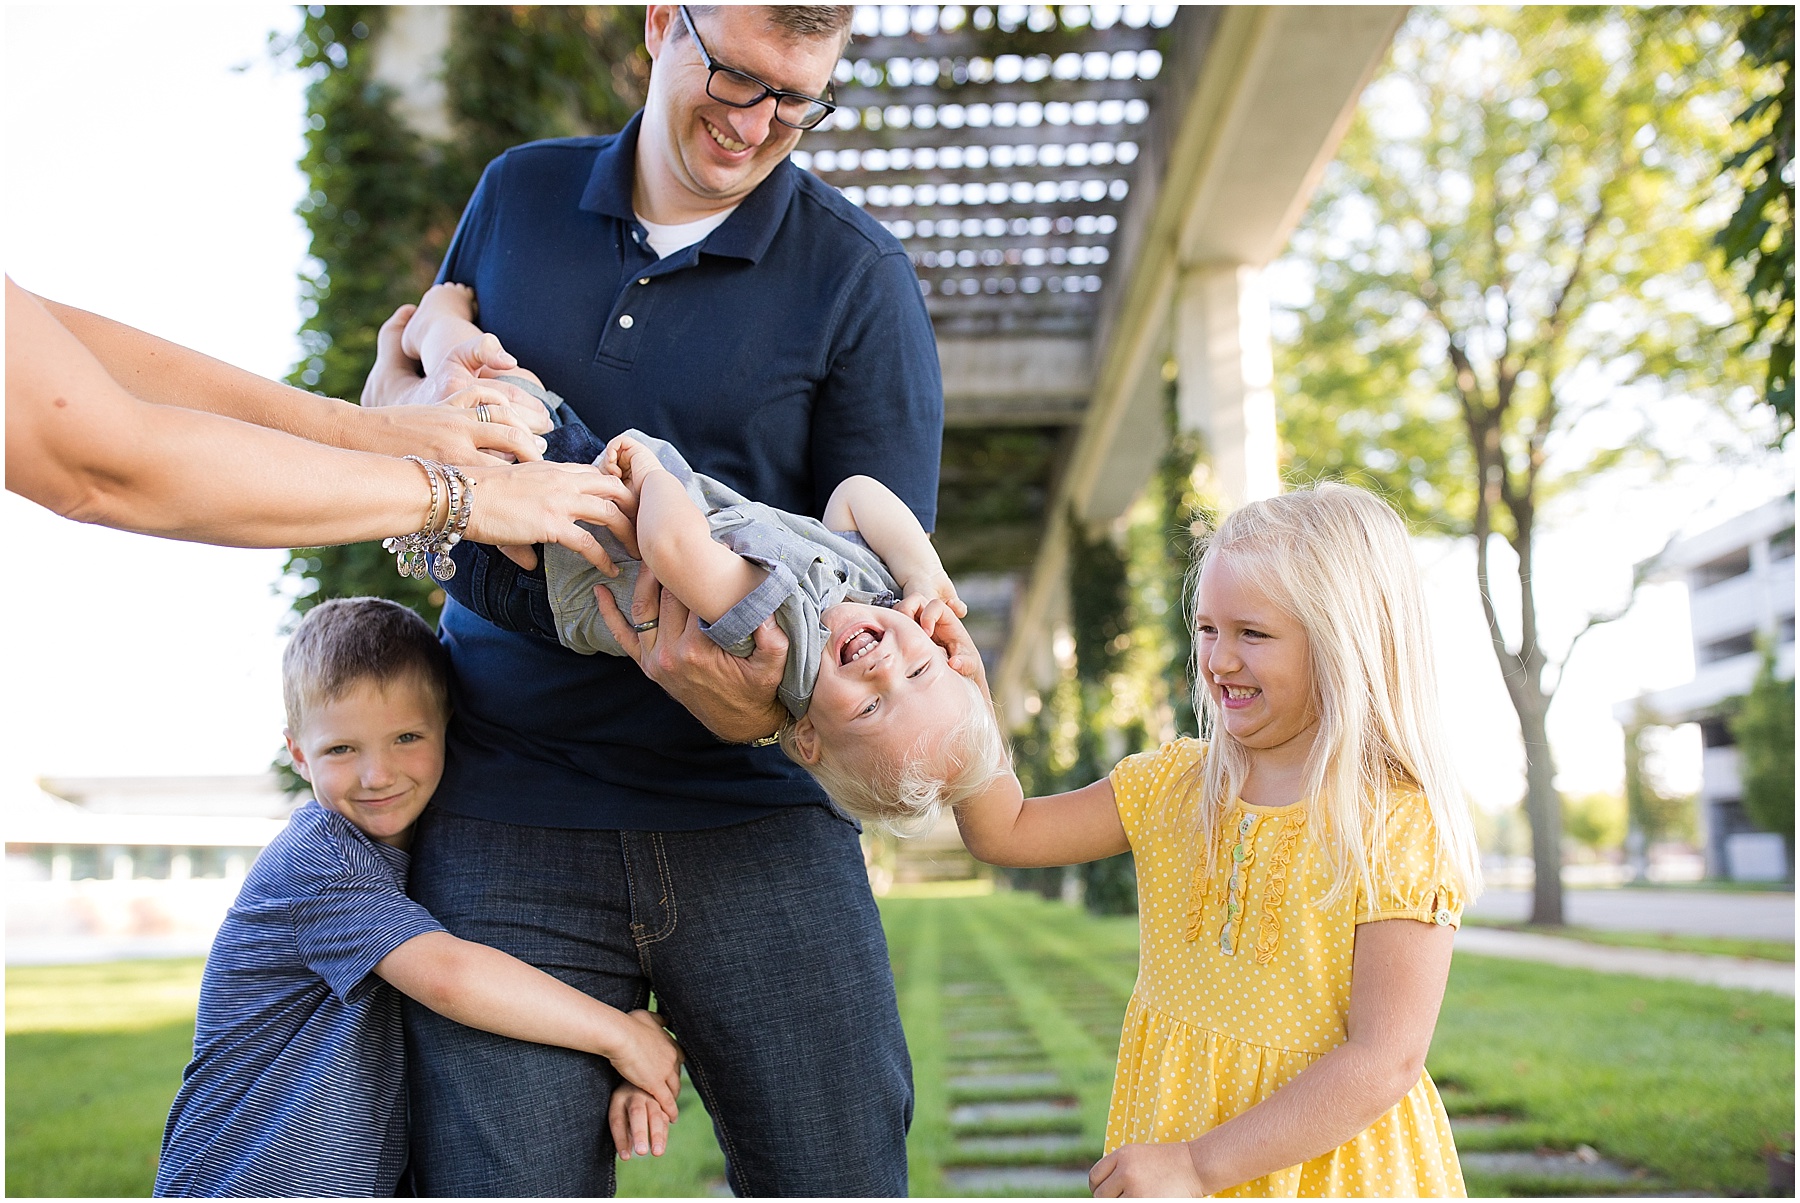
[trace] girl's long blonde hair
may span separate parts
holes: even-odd
[[[1371,897],[1384,871],[1391,792],[1396,788],[1419,790],[1428,802],[1444,862],[1459,880],[1465,902],[1474,899],[1481,886],[1479,855],[1467,803],[1447,753],[1439,713],[1433,659],[1419,574],[1402,520],[1383,500],[1354,486],[1326,484],[1251,503],[1235,511],[1203,543],[1193,579],[1215,560],[1228,559],[1236,573],[1300,623],[1309,641],[1319,728],[1307,764],[1303,797],[1311,828],[1319,833],[1334,885],[1322,902],[1330,905],[1358,885]],[[1195,704],[1209,751],[1198,766],[1199,824],[1209,880],[1220,852],[1219,830],[1229,802],[1238,796],[1249,773],[1249,753],[1227,733],[1205,681],[1203,664],[1195,662]]]

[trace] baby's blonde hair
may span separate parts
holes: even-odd
[[[1391,791],[1416,788],[1428,802],[1443,860],[1459,881],[1465,901],[1473,900],[1481,886],[1479,854],[1467,805],[1448,754],[1439,713],[1433,658],[1420,577],[1404,525],[1393,509],[1371,493],[1347,485],[1325,484],[1245,505],[1230,515],[1204,543],[1194,573],[1225,559],[1239,577],[1300,623],[1309,643],[1319,730],[1308,759],[1302,795],[1311,825],[1320,832],[1333,882],[1327,904],[1359,885],[1372,896],[1384,870]],[[1219,828],[1229,801],[1239,795],[1249,772],[1249,752],[1227,733],[1198,661],[1194,666],[1195,704],[1210,749],[1197,770],[1199,824],[1209,875],[1219,854]]]
[[[958,677],[973,695],[968,712],[940,735],[923,734],[903,755],[896,757],[826,751],[810,764],[799,754],[792,722],[780,734],[782,750],[810,773],[836,804],[862,821],[904,837],[921,835],[933,826],[942,812],[982,793],[1010,769],[1007,750],[993,710],[973,681]]]

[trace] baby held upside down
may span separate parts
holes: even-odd
[[[785,753],[813,774],[833,800],[855,816],[904,833],[929,828],[941,809],[981,792],[1007,769],[1004,749],[976,652],[958,620],[966,611],[918,519],[891,490],[868,476],[853,476],[835,487],[821,521],[756,503],[691,468],[671,444],[631,429],[604,444],[565,409],[565,424],[548,433],[546,459],[595,463],[624,482],[634,497],[638,559],[602,529],[594,529],[621,572],[611,578],[557,545],[545,547],[544,570],[560,643],[583,654],[625,654],[603,620],[596,589],[608,588],[622,613],[630,614],[633,586],[642,567],[699,617],[708,636],[734,655],[749,656],[756,628],[773,615],[790,642],[778,696],[791,717],[780,734]],[[472,338],[486,338],[473,323],[475,294],[460,285],[441,285],[428,292],[406,332],[407,349],[431,366]]]

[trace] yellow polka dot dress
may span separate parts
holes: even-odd
[[[1463,904],[1437,853],[1434,828],[1424,798],[1416,793],[1395,793],[1389,823],[1385,882],[1374,899],[1361,892],[1326,910],[1312,904],[1329,891],[1329,870],[1310,834],[1303,806],[1259,807],[1236,801],[1222,826],[1219,869],[1205,882],[1190,777],[1205,745],[1183,739],[1124,761],[1110,775],[1118,809],[1136,858],[1140,899],[1141,969],[1124,1021],[1105,1146],[1192,1140],[1261,1102],[1346,1038],[1355,927],[1362,922],[1399,918],[1458,925]],[[1224,1196],[1464,1196],[1465,1190],[1446,1115],[1430,1075],[1424,1075],[1399,1103],[1361,1134],[1328,1154],[1221,1192]]]

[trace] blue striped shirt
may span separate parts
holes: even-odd
[[[405,893],[408,854],[370,839],[347,820],[309,800],[256,861],[212,946],[202,982],[193,1059],[186,1069],[166,1126],[154,1194],[158,1196],[392,1196],[406,1160],[405,1060],[399,994],[371,973],[376,963],[409,939],[444,928]]]

